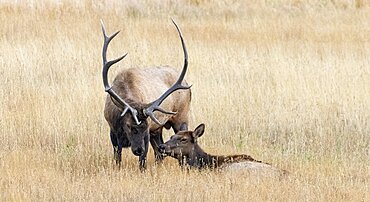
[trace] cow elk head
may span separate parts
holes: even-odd
[[[163,154],[171,156],[175,158],[181,158],[181,156],[188,157],[189,157],[194,150],[198,149],[197,139],[203,135],[205,129],[205,125],[204,124],[200,124],[194,131],[181,131],[174,135],[165,143],[160,145],[159,148],[160,150]]]

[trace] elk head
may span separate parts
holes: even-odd
[[[171,136],[170,140],[159,146],[161,153],[171,156],[178,159],[181,159],[181,157],[189,157],[194,151],[195,150],[200,149],[197,143],[197,139],[203,135],[205,129],[205,125],[204,124],[200,124],[194,131],[181,131],[172,136]]]
[[[102,73],[105,90],[111,97],[114,104],[118,107],[121,112],[122,121],[121,122],[123,131],[127,136],[130,142],[132,151],[135,155],[140,156],[148,149],[145,146],[144,141],[148,142],[149,134],[149,126],[147,120],[149,116],[154,122],[160,126],[164,124],[159,121],[154,115],[155,110],[165,114],[173,115],[177,112],[167,111],[160,107],[161,103],[172,93],[181,89],[188,89],[192,86],[186,86],[182,85],[183,80],[187,70],[188,62],[188,57],[186,48],[181,31],[175,22],[171,19],[177,30],[181,41],[184,54],[184,65],[181,73],[177,81],[165,92],[156,100],[150,103],[139,103],[132,100],[123,100],[112,88],[108,82],[108,69],[114,64],[122,60],[127,54],[127,53],[120,57],[111,61],[107,61],[107,57],[106,55],[108,46],[111,41],[119,32],[119,31],[110,36],[107,36],[103,22],[101,21],[103,36],[104,34],[104,43],[102,52],[103,64],[103,68]]]

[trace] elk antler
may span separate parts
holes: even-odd
[[[118,102],[121,106],[116,105],[121,108],[123,108],[123,111],[121,115],[122,117],[129,110],[131,113],[137,125],[139,125],[141,121],[138,121],[137,114],[137,110],[133,108],[120,97],[111,87],[108,82],[108,71],[111,66],[116,63],[123,59],[127,54],[127,53],[124,55],[114,60],[108,61],[107,62],[107,58],[106,54],[108,46],[110,42],[119,32],[120,31],[118,31],[109,37],[106,34],[105,27],[103,21],[101,20],[102,31],[104,36],[104,43],[102,52],[103,62],[103,67],[102,74],[105,91],[106,92]]]
[[[184,54],[184,65],[181,73],[178,79],[174,85],[170,87],[167,91],[156,100],[152,102],[150,106],[144,110],[145,115],[149,116],[151,119],[159,125],[163,125],[154,115],[153,111],[159,111],[163,113],[168,114],[174,115],[177,113],[175,112],[166,111],[158,106],[172,93],[180,89],[190,89],[192,85],[188,86],[184,86],[183,87],[182,82],[186,73],[188,64],[188,56],[187,51],[183,37],[180,29],[174,20],[171,17],[171,19],[175,26],[179,34],[179,36],[181,40],[182,45]]]

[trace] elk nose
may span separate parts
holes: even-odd
[[[141,156],[143,154],[144,150],[142,148],[138,148],[134,150],[133,153],[133,154],[137,156]]]
[[[160,153],[164,153],[165,151],[165,145],[164,144],[160,144],[158,148]]]

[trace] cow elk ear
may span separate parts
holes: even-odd
[[[201,137],[203,134],[205,129],[205,125],[203,123],[201,124],[194,130],[193,134],[192,134],[195,139]]]

